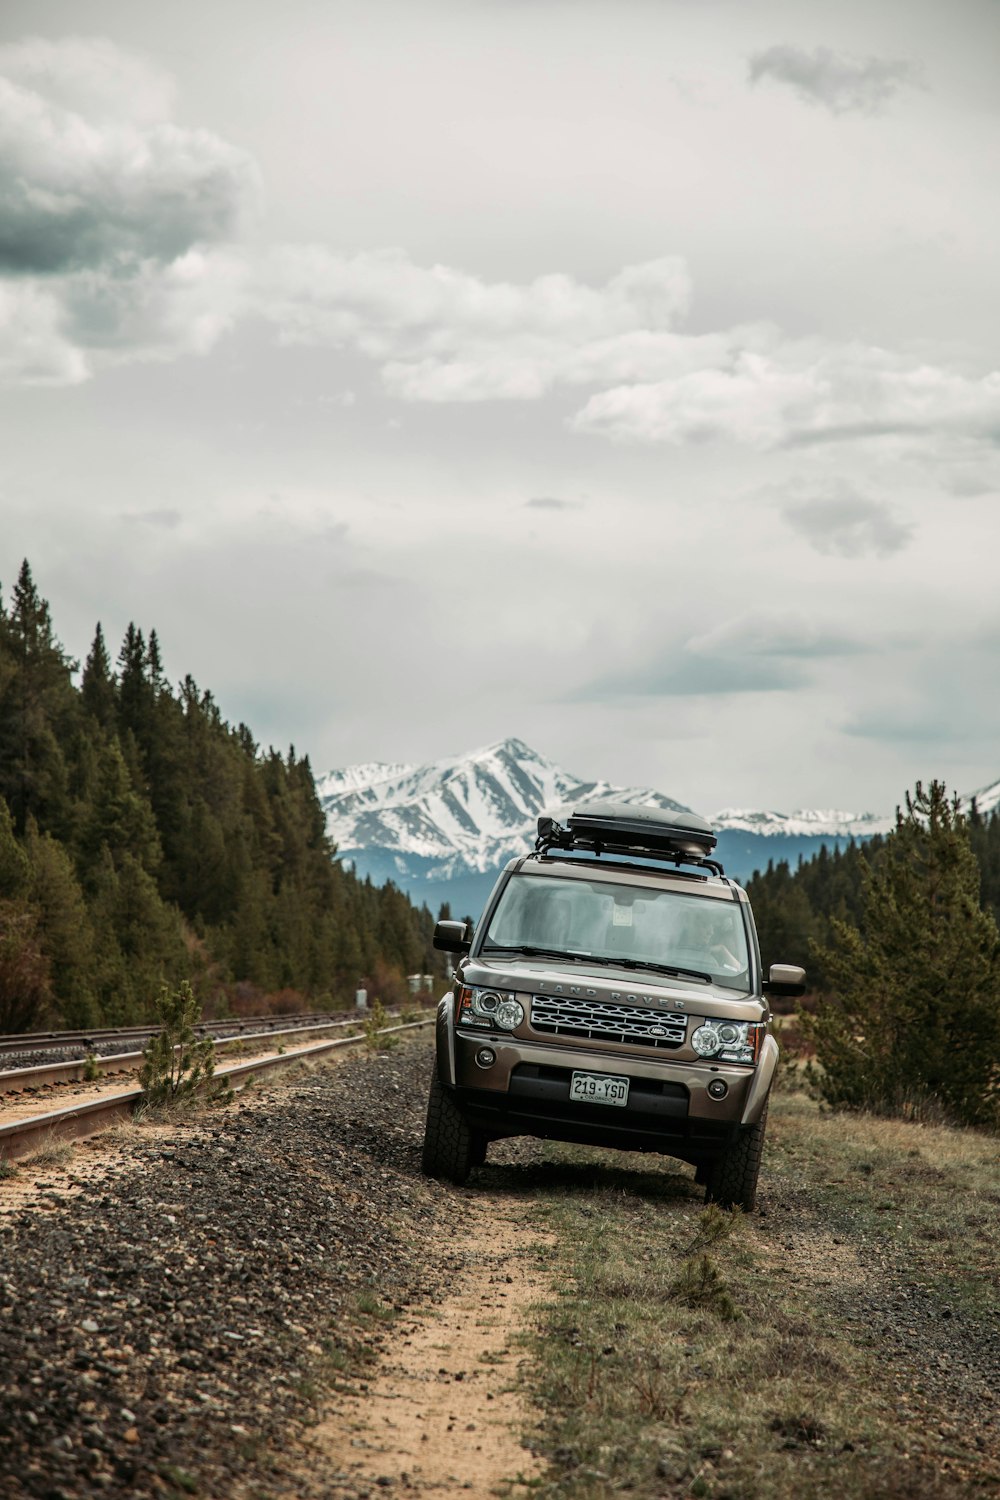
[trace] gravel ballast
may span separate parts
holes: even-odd
[[[461,1223],[462,1200],[419,1177],[419,1153],[431,1051],[422,1039],[390,1053],[362,1056],[253,1091],[235,1104],[171,1126],[148,1140],[134,1130],[114,1171],[67,1198],[43,1186],[27,1206],[0,1218],[0,1495],[46,1497],[227,1494],[252,1478],[260,1494],[301,1491],[291,1469],[294,1441],[340,1367],[357,1368],[365,1346],[378,1344],[382,1320],[363,1314],[374,1295],[391,1308],[432,1300],[449,1261],[428,1251],[443,1222]]]

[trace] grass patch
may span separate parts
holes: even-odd
[[[529,1439],[551,1463],[538,1495],[588,1500],[618,1495],[750,1500],[946,1500],[995,1492],[1000,1480],[994,1447],[935,1404],[933,1388],[922,1399],[919,1368],[891,1364],[855,1294],[886,1295],[886,1320],[893,1317],[881,1277],[895,1268],[952,1307],[976,1307],[981,1320],[1000,1316],[1000,1142],[975,1132],[825,1113],[805,1095],[785,1090],[774,1099],[762,1184],[765,1215],[745,1216],[702,1207],[691,1176],[665,1159],[651,1170],[642,1158],[550,1145],[547,1174],[535,1168],[535,1183],[558,1241],[555,1302],[540,1310],[527,1373],[530,1408],[544,1417]]]
[[[54,1135],[45,1137],[35,1148],[18,1158],[15,1169],[35,1170],[42,1167],[57,1168],[65,1167],[73,1156],[73,1143]]]

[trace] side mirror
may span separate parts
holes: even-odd
[[[784,964],[771,964],[769,972],[769,976],[763,985],[764,993],[770,996],[792,998],[799,998],[806,992],[805,971],[800,966]]]
[[[433,936],[433,948],[452,953],[468,953],[471,946],[471,939],[467,931],[467,923],[460,921],[445,920],[437,922]]]

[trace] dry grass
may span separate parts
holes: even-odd
[[[73,1154],[73,1143],[61,1138],[53,1133],[42,1138],[38,1145],[18,1158],[15,1164],[17,1168],[29,1171],[44,1167],[49,1168],[62,1168],[68,1164]]]
[[[974,1435],[935,1411],[932,1394],[906,1405],[865,1322],[844,1320],[855,1293],[880,1289],[866,1256],[881,1235],[933,1298],[937,1285],[950,1304],[1000,1316],[1000,1142],[973,1132],[825,1113],[805,1095],[784,1091],[774,1099],[763,1194],[775,1207],[764,1219],[704,1210],[689,1173],[666,1160],[651,1170],[638,1158],[552,1146],[566,1168],[564,1195],[548,1197],[549,1222],[560,1238],[559,1306],[542,1310],[531,1379],[545,1425],[531,1438],[549,1454],[553,1471],[539,1493],[588,1500],[620,1494],[738,1500],[962,1500],[1000,1485],[994,1460],[976,1449]],[[585,1191],[587,1162],[595,1163],[596,1190]]]

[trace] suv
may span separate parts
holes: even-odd
[[[717,838],[703,818],[611,803],[578,805],[565,826],[549,816],[540,818],[535,853],[513,860],[503,871],[472,935],[464,922],[439,921],[434,946],[457,956],[453,988],[440,1002],[423,1153],[424,1174],[460,1185],[484,1159],[490,1140],[520,1135],[666,1154],[692,1164],[708,1201],[749,1211],[754,1207],[769,1095],[778,1059],[767,996],[803,994],[805,972],[796,966],[774,964],[764,980],[748,896],[711,857]]]

